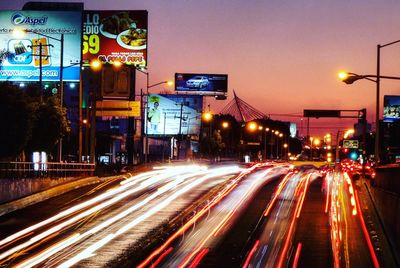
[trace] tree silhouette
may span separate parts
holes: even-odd
[[[18,155],[24,149],[30,138],[32,128],[34,107],[29,103],[29,99],[26,94],[14,86],[8,83],[0,83],[0,123],[2,127],[2,131],[0,131],[0,158],[9,160]]]

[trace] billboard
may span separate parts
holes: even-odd
[[[385,95],[384,98],[384,110],[383,115],[385,123],[386,122],[392,122],[400,120],[400,96],[390,95]]]
[[[217,95],[226,94],[228,87],[228,76],[224,74],[199,74],[179,73],[175,73],[175,90],[180,93],[187,93],[205,95]]]
[[[98,60],[104,63],[110,63],[118,61],[124,64],[131,64],[140,67],[146,67],[147,63],[148,27],[148,13],[145,9],[140,11],[84,11],[83,28],[83,60],[86,61]]]
[[[176,135],[180,134],[187,135],[198,135],[200,131],[201,117],[203,103],[202,102],[202,97],[197,95],[166,95],[150,94],[148,97],[148,101],[146,110],[145,131],[146,135]]]
[[[61,42],[61,34],[64,34],[63,49],[63,81],[79,81],[80,65],[75,63],[81,63],[81,53],[76,53],[81,50],[82,26],[82,13],[73,11],[22,11],[0,11],[0,50],[9,53],[0,66],[0,81],[38,81],[40,78],[40,61],[42,64],[42,81],[60,81]],[[18,38],[16,33],[21,33],[22,30],[26,33]],[[42,52],[40,53],[39,49],[40,43],[42,46]]]

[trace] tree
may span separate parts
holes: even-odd
[[[29,103],[29,99],[23,91],[8,83],[0,83],[0,110],[2,131],[0,131],[0,159],[11,159],[21,153],[30,138],[30,135],[32,127],[33,111],[33,106]]]
[[[33,121],[33,125],[31,138],[28,144],[29,151],[42,151],[51,152],[59,139],[63,137],[70,132],[70,123],[66,117],[66,109],[60,107],[60,102],[57,96],[52,96],[47,98],[44,102],[37,102],[35,106],[35,111]]]

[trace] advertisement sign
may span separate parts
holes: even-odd
[[[146,110],[145,131],[146,135],[176,135],[180,134],[187,135],[198,135],[200,131],[201,116],[203,103],[202,102],[202,97],[197,95],[164,95],[152,94],[148,96],[148,102]]]
[[[104,63],[110,63],[118,61],[124,64],[131,64],[140,67],[146,67],[147,63],[148,27],[148,12],[144,10],[140,11],[84,11],[83,30],[83,60],[86,61],[98,60]]]
[[[77,53],[81,48],[82,29],[81,20],[82,12],[48,11],[22,11],[0,11],[0,51],[4,51],[8,53],[7,57],[3,60],[0,69],[0,81],[39,81],[40,77],[40,63],[42,63],[42,81],[59,81],[60,77],[61,53],[63,56],[63,81],[79,81],[80,66],[78,64],[81,60],[81,53]],[[64,36],[63,47],[63,53],[61,51],[61,39],[62,33]],[[43,48],[40,54],[40,46]]]
[[[385,95],[384,98],[384,110],[383,115],[385,123],[386,122],[392,122],[400,120],[400,96],[389,95]]]
[[[228,76],[224,74],[195,74],[175,73],[175,91],[182,93],[187,93],[205,95],[213,95],[226,94],[228,87]]]

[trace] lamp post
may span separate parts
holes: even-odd
[[[273,143],[272,143],[274,132],[275,134],[275,130],[271,130],[270,141],[270,158],[272,161],[273,157]]]
[[[155,84],[150,85],[149,80],[149,72],[146,72],[138,68],[134,69],[145,75],[146,75],[146,105],[144,108],[143,103],[143,92],[141,92],[141,96],[142,110],[143,111],[142,118],[142,132],[144,157],[144,162],[148,164],[148,148],[149,150],[148,143],[148,138],[147,134],[148,130],[148,123],[146,122],[147,118],[147,113],[149,106],[148,108],[148,103],[149,89],[156,86],[163,84],[166,84],[170,86],[173,85],[173,81],[165,81],[159,82]]]
[[[264,143],[263,158],[266,159],[267,159],[267,144],[266,140],[267,136],[266,137],[267,132],[271,131],[270,130],[267,126],[264,131]]]
[[[376,83],[376,113],[375,115],[376,119],[375,126],[376,130],[375,137],[375,158],[376,162],[380,162],[380,148],[379,144],[380,136],[380,125],[379,121],[380,109],[380,79],[387,79],[400,80],[400,77],[388,76],[384,76],[380,75],[380,49],[400,42],[400,39],[392,42],[381,45],[379,43],[377,46],[377,68],[376,75],[359,75],[352,73],[347,73],[347,75],[339,74],[339,77],[347,84],[351,84],[355,81],[361,79],[366,79]],[[376,78],[374,80],[370,78]]]
[[[276,144],[276,159],[280,158],[279,157],[279,151],[278,153],[279,149],[279,139],[278,139],[281,133],[279,131],[275,131],[276,138],[275,136]]]
[[[376,131],[375,136],[375,144],[374,148],[375,154],[375,158],[376,162],[380,162],[380,148],[379,144],[380,138],[380,125],[379,121],[380,113],[380,79],[400,80],[400,77],[390,76],[380,76],[379,58],[380,50],[378,48],[378,60],[377,75],[360,75],[353,73],[348,72],[343,72],[339,73],[339,78],[347,84],[351,84],[356,81],[361,79],[365,79],[372,82],[376,82],[376,98],[375,121],[375,127]],[[385,46],[380,46],[381,48]],[[396,42],[400,42],[400,39],[399,41]],[[374,79],[371,78],[376,78]],[[379,48],[379,44],[378,47]]]
[[[286,150],[287,152],[288,144],[286,143],[283,144],[283,149],[282,158],[285,159],[286,159],[287,154]]]

